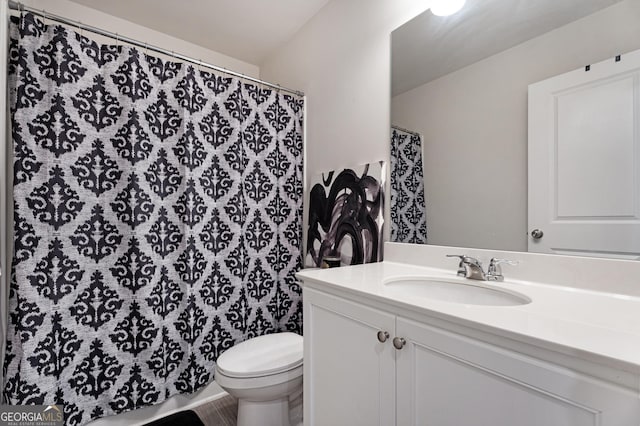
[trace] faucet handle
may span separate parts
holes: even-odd
[[[501,264],[518,265],[519,263],[518,261],[514,261],[505,259],[495,258],[494,256],[490,261],[487,272],[487,280],[492,281],[503,281],[504,279],[500,265]]]
[[[460,260],[458,267],[457,274],[459,276],[465,277],[466,275],[466,269],[464,265],[464,264],[468,257],[465,255],[461,255],[447,254],[446,257],[458,257]]]
[[[493,257],[495,258],[491,258],[490,262],[490,266],[492,265],[497,266],[503,263],[515,266],[519,264],[519,261],[515,261],[504,259],[497,258]]]

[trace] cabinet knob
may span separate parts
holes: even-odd
[[[386,331],[378,331],[377,336],[378,341],[382,343],[386,342],[389,336],[389,333]]]
[[[395,337],[393,340],[393,344],[394,346],[397,350],[401,350],[405,345],[406,344],[406,340],[403,338],[399,337]]]

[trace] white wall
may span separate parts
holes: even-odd
[[[430,244],[523,251],[527,251],[527,86],[535,82],[640,48],[640,1],[627,0],[613,6],[393,98],[392,103],[392,123],[418,132],[424,135],[425,187]]]
[[[24,5],[78,21],[84,24],[101,28],[172,51],[188,56],[253,77],[258,77],[260,73],[259,67],[257,66],[205,48],[201,46],[188,42],[131,22],[67,0],[18,0]],[[95,35],[86,34],[92,38],[101,40],[105,39]],[[115,43],[111,38],[108,43]]]
[[[388,159],[390,142],[390,33],[394,29],[428,8],[429,0],[332,0],[300,30],[288,43],[260,64],[261,78],[304,91],[307,97],[306,140],[306,177],[347,166]],[[305,207],[305,224],[307,216]]]

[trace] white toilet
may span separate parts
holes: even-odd
[[[216,368],[215,381],[232,396],[238,398],[238,409],[237,426],[290,426],[289,413],[289,400],[298,399],[302,391],[303,359],[303,337],[293,333],[285,332],[266,335],[247,340],[229,349],[218,358]]]

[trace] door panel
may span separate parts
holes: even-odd
[[[545,425],[564,426],[620,426],[634,424],[640,414],[640,402],[632,391],[616,388],[575,372],[484,343],[406,319],[398,318],[396,326],[398,336],[404,336],[408,343],[397,355],[397,425],[446,426],[537,426]]]
[[[395,424],[395,356],[392,344],[395,328],[395,316],[377,310],[305,288],[304,293],[305,312],[304,331],[305,356],[304,363],[305,383],[304,404],[306,425],[323,426],[356,425],[370,426],[375,425],[386,426]],[[385,343],[378,342],[377,331],[388,331],[389,337]]]
[[[640,259],[640,105],[640,51],[621,56],[621,61],[611,60],[592,65],[589,71],[582,69],[558,76],[529,86],[529,230],[542,229],[543,237],[539,239],[529,238],[529,251],[536,252],[632,259]]]
[[[556,94],[556,120],[555,161],[556,189],[557,198],[555,215],[557,219],[583,219],[596,218],[600,219],[631,218],[636,219],[636,181],[634,177],[634,151],[635,145],[634,92],[636,76],[625,76],[603,83],[595,82],[571,91]]]

